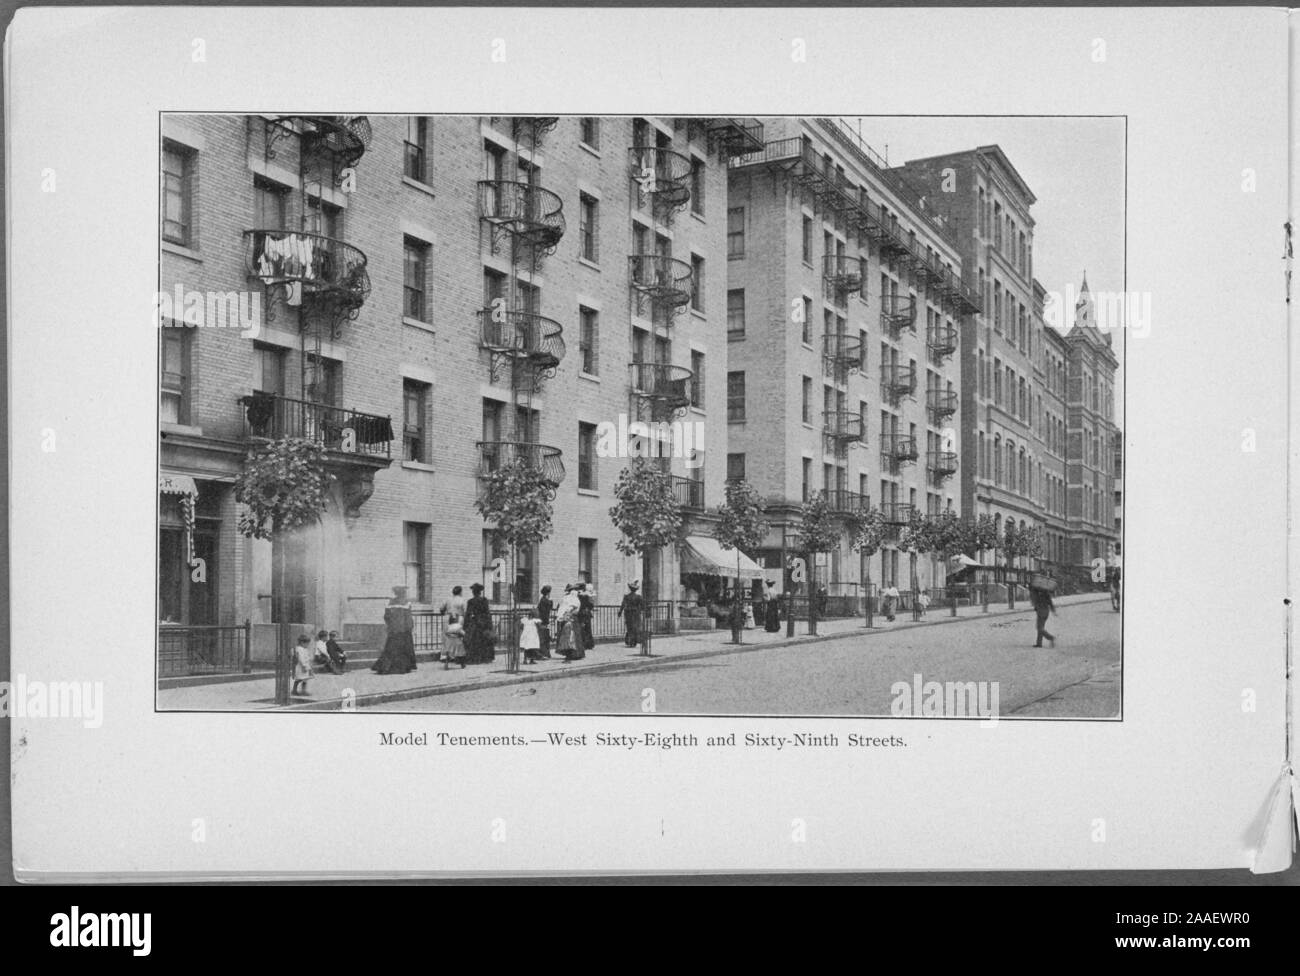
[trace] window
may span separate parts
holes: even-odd
[[[745,374],[742,370],[727,373],[727,421],[745,421]]]
[[[255,363],[254,390],[283,396],[286,392],[285,381],[285,353],[283,349],[258,343],[254,345]]]
[[[429,524],[405,522],[403,526],[405,550],[405,584],[417,603],[427,603],[431,602],[429,563]]]
[[[803,218],[802,229],[802,259],[805,264],[811,265],[813,260],[813,221],[811,217],[805,215]]]
[[[170,423],[185,424],[189,422],[189,364],[192,329],[166,324],[160,331],[160,421]]]
[[[813,299],[804,295],[803,300],[802,342],[807,345],[812,345],[812,339]]]
[[[579,222],[579,233],[580,257],[595,264],[598,260],[598,240],[597,236],[598,220],[598,200],[584,193],[580,195]]]
[[[705,162],[697,157],[692,157],[690,179],[690,201],[692,213],[701,216],[705,214]]]
[[[745,295],[743,289],[733,289],[728,291],[727,302],[727,333],[728,339],[740,339],[745,337]]]
[[[986,194],[982,187],[978,189],[978,233],[981,238],[987,237],[986,200]]]
[[[595,310],[580,306],[579,312],[580,322],[579,338],[580,368],[582,372],[591,375],[598,375],[598,314]]]
[[[745,211],[743,207],[728,208],[727,221],[727,254],[729,259],[743,258],[745,254]]]
[[[692,349],[691,356],[691,368],[693,379],[690,385],[690,392],[691,406],[702,409],[704,405],[705,353]]]
[[[426,290],[428,245],[414,238],[406,237],[404,241],[404,316],[426,322]]]
[[[859,330],[859,337],[860,343],[859,354],[858,369],[864,373],[868,370],[868,335],[867,330]]]
[[[812,458],[802,457],[801,478],[801,498],[805,503],[809,500],[811,493],[811,480]]]
[[[423,116],[408,116],[405,143],[404,175],[413,180],[424,183],[428,183],[427,162],[427,148],[428,118]]]
[[[592,583],[596,577],[596,568],[597,540],[590,538],[578,538],[578,576],[583,582]]]
[[[802,413],[801,415],[803,423],[808,424],[812,423],[811,412],[812,380],[805,375],[802,379],[802,394],[801,405]]]
[[[592,149],[599,149],[600,133],[600,121],[598,117],[580,117],[580,141]]]
[[[596,482],[595,457],[596,427],[592,424],[580,422],[578,426],[578,488],[584,490],[596,490]]]
[[[184,246],[190,246],[193,240],[192,227],[192,216],[194,153],[175,143],[165,141],[163,155],[163,170],[162,207],[163,213],[162,236],[164,240]]]
[[[498,539],[495,529],[483,529],[483,561],[482,570],[483,582],[487,588],[487,595],[490,602],[495,603],[506,602],[505,574],[497,570],[509,568],[509,553],[503,540]]]
[[[257,229],[284,230],[286,225],[286,210],[287,188],[257,176],[254,181],[254,219]]]
[[[304,391],[304,399],[312,403],[338,407],[342,405],[342,362],[308,353],[306,357],[306,370],[303,377]]]
[[[701,256],[692,254],[691,259],[692,274],[691,291],[691,309],[698,312],[705,312],[705,259]],[[742,298],[742,333],[743,331],[743,292],[741,292]]]
[[[429,388],[427,384],[407,379],[403,383],[404,411],[403,429],[404,449],[404,457],[407,461],[426,463],[430,461],[429,445],[426,435],[426,423]]]
[[[729,453],[727,456],[726,479],[729,481],[739,481],[746,479],[746,455],[743,453]]]

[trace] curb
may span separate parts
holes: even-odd
[[[361,695],[351,700],[351,707],[345,710],[356,710],[382,704],[470,691],[477,691],[586,675],[618,668],[643,669],[665,662],[697,660],[718,656],[822,643],[855,635],[868,636],[919,628],[968,622],[997,616],[1032,613],[1032,608],[1010,610],[1005,607],[995,610],[991,607],[987,614],[981,613],[976,616],[946,616],[896,625],[886,629],[865,627],[831,634],[806,635],[784,638],[780,641],[737,645],[729,644],[704,650],[645,658],[637,656],[622,660],[595,663],[575,669],[533,674],[508,674],[456,684],[425,686]],[[336,698],[327,700],[302,703],[271,709],[280,712],[340,711],[345,699]],[[1102,593],[1094,600],[1081,600],[1066,606],[1084,605],[1110,598]]]

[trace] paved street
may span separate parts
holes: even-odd
[[[875,633],[853,629],[829,640],[771,647],[649,664],[630,661],[556,679],[455,692],[376,705],[375,711],[412,712],[642,713],[643,692],[653,688],[657,713],[682,714],[889,715],[895,682],[998,682],[998,714],[1022,717],[1116,717],[1119,712],[1120,618],[1104,599],[1063,604],[1048,626],[1058,637],[1057,648],[1033,649],[1034,629],[1032,612],[964,617],[956,621]],[[612,656],[614,648],[596,651]]]

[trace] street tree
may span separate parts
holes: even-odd
[[[841,535],[840,525],[831,512],[824,494],[816,491],[801,507],[797,531],[801,539],[801,545],[807,557],[807,569],[809,580],[808,602],[809,610],[809,635],[817,634],[817,607],[818,595],[816,573],[816,554],[829,552],[838,546]]]
[[[617,549],[626,555],[641,555],[642,571],[648,613],[658,595],[650,571],[652,554],[677,540],[682,527],[682,516],[669,475],[646,462],[644,458],[636,457],[620,472],[613,491],[618,503],[609,510],[612,522],[622,535],[615,543]],[[650,626],[642,627],[642,654],[649,654]]]
[[[739,564],[741,550],[753,550],[761,545],[769,530],[769,523],[765,517],[761,494],[744,480],[727,481],[724,504],[718,510],[719,522],[715,530],[715,537],[724,550],[737,550],[737,578],[731,618],[732,643],[742,644],[742,630],[744,617],[741,592],[742,588]]]
[[[237,518],[237,530],[247,538],[279,541],[278,556],[272,563],[272,615],[277,623],[276,700],[278,704],[288,704],[292,661],[292,642],[285,589],[287,574],[285,537],[311,524],[318,522],[328,503],[331,477],[325,468],[323,448],[316,442],[300,438],[284,437],[250,449],[235,483],[235,499],[246,507]]]
[[[851,547],[860,554],[862,571],[861,575],[864,581],[864,615],[866,628],[872,626],[870,559],[880,550],[886,537],[887,529],[882,513],[874,506],[856,517],[851,524]]]

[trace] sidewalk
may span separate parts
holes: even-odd
[[[506,655],[499,649],[494,663],[444,670],[441,663],[421,663],[416,671],[402,675],[377,675],[366,666],[342,675],[318,674],[309,683],[310,697],[298,697],[282,710],[336,710],[449,693],[574,676],[607,670],[648,667],[670,660],[684,660],[820,642],[859,634],[864,640],[897,631],[1005,615],[1033,613],[1026,600],[1017,602],[1015,611],[991,603],[987,615],[980,606],[959,608],[956,618],[948,608],[934,607],[917,623],[909,612],[898,615],[892,624],[875,615],[872,628],[866,628],[862,617],[818,621],[818,636],[807,636],[807,620],[795,620],[796,637],[786,638],[784,620],[780,631],[771,635],[758,627],[743,631],[741,647],[730,643],[729,630],[693,632],[653,638],[649,659],[620,642],[600,643],[583,660],[567,664],[559,657],[522,667],[516,675],[506,671]],[[274,676],[252,680],[242,680],[158,690],[156,700],[158,710],[239,711],[274,709]],[[1109,600],[1104,592],[1057,598],[1060,607]]]

